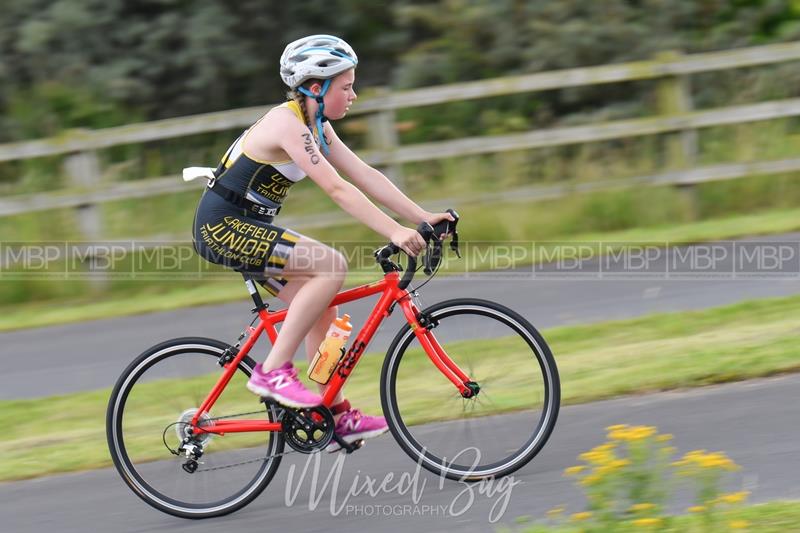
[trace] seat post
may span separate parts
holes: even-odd
[[[263,301],[261,297],[256,284],[254,280],[244,274],[242,274],[249,293],[254,301],[255,307],[253,310],[254,313],[263,310],[267,309],[268,307]]]

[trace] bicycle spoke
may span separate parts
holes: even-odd
[[[183,445],[183,437],[176,435],[176,427],[186,427],[220,376],[218,358],[225,345],[204,347],[201,341],[177,339],[174,349],[156,347],[140,356],[141,363],[129,366],[130,377],[122,376],[113,394],[125,399],[123,403],[110,401],[109,445],[117,467],[125,480],[148,503],[168,513],[189,517],[209,516],[229,512],[245,504],[262,490],[273,476],[282,455],[282,441],[278,436],[262,433],[244,433],[228,432],[223,435],[201,434],[188,443],[201,453],[195,458],[197,469],[193,474],[183,470],[191,459],[184,453],[177,457],[168,448],[175,449]],[[214,414],[227,413],[216,418],[234,418],[243,420],[252,415],[259,419],[276,416],[262,407],[256,412],[242,407],[257,401],[245,388],[247,374],[237,371],[211,410]],[[203,426],[215,419],[209,414],[204,414],[198,425]],[[116,389],[124,384],[125,393]]]
[[[493,402],[491,396],[486,390],[482,390],[480,394],[476,397],[476,401],[481,402],[485,402],[489,405],[495,405],[495,402]]]
[[[476,394],[465,399],[438,370],[420,372],[418,361],[424,354],[410,331],[405,329],[395,340],[385,362],[383,395],[389,397],[388,405],[393,414],[388,418],[395,428],[399,443],[413,457],[428,451],[423,465],[430,470],[455,478],[471,474],[472,464],[447,465],[444,457],[455,457],[465,448],[477,450],[480,462],[473,470],[484,475],[498,475],[518,468],[536,454],[548,437],[555,420],[558,390],[557,374],[547,347],[532,327],[521,318],[501,306],[481,301],[464,299],[462,304],[445,302],[432,307],[432,316],[436,321],[436,339],[444,352],[477,385]],[[541,425],[546,425],[546,431],[538,430]],[[543,373],[544,364],[549,374]]]

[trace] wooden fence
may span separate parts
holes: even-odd
[[[719,165],[696,168],[697,129],[800,115],[800,98],[698,111],[693,111],[689,78],[692,74],[800,60],[800,41],[721,52],[690,55],[664,52],[647,61],[548,72],[397,92],[383,91],[371,98],[357,101],[350,115],[367,115],[370,145],[361,155],[368,163],[385,169],[387,174],[398,182],[402,181],[401,164],[411,162],[658,134],[671,134],[668,140],[670,167],[662,174],[576,185],[558,185],[546,187],[530,187],[481,196],[486,201],[528,201],[555,197],[583,191],[633,186],[670,184],[684,186],[707,181],[741,178],[749,175],[800,171],[800,158]],[[70,186],[62,191],[0,198],[0,217],[41,210],[68,208],[78,208],[81,228],[87,241],[102,238],[98,204],[117,200],[155,196],[195,189],[201,184],[182,182],[178,175],[154,178],[125,183],[103,183],[97,151],[112,146],[161,140],[248,126],[264,112],[267,105],[97,130],[67,131],[58,137],[0,145],[0,161],[62,155]],[[395,110],[473,99],[562,88],[631,81],[657,80],[658,114],[651,117],[494,136],[485,136],[410,145],[398,144]],[[343,213],[325,213],[303,218],[301,226],[327,225],[343,218]],[[430,209],[456,204],[467,198],[451,198],[438,201]],[[297,225],[297,221],[284,219],[286,225]]]

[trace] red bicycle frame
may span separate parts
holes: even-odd
[[[330,407],[384,319],[389,316],[394,303],[399,304],[416,337],[430,359],[461,393],[469,395],[470,391],[466,383],[472,381],[447,355],[430,330],[420,325],[418,318],[419,310],[414,304],[408,291],[399,287],[399,273],[387,272],[381,281],[357,287],[338,293],[331,302],[332,306],[364,298],[378,293],[382,294],[349,350],[339,363],[323,394],[323,406]],[[237,370],[239,364],[265,330],[272,343],[276,341],[278,333],[275,326],[286,318],[287,310],[272,312],[263,307],[258,312],[260,320],[257,326],[250,329],[250,334],[236,356],[225,365],[223,373],[191,422],[197,431],[223,435],[227,433],[263,431],[282,431],[281,423],[262,420],[215,420],[213,424],[197,427],[198,422],[203,413],[209,412]]]

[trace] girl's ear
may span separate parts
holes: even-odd
[[[319,95],[322,89],[321,84],[317,83],[313,83],[309,88],[309,91],[313,93],[315,95]]]

